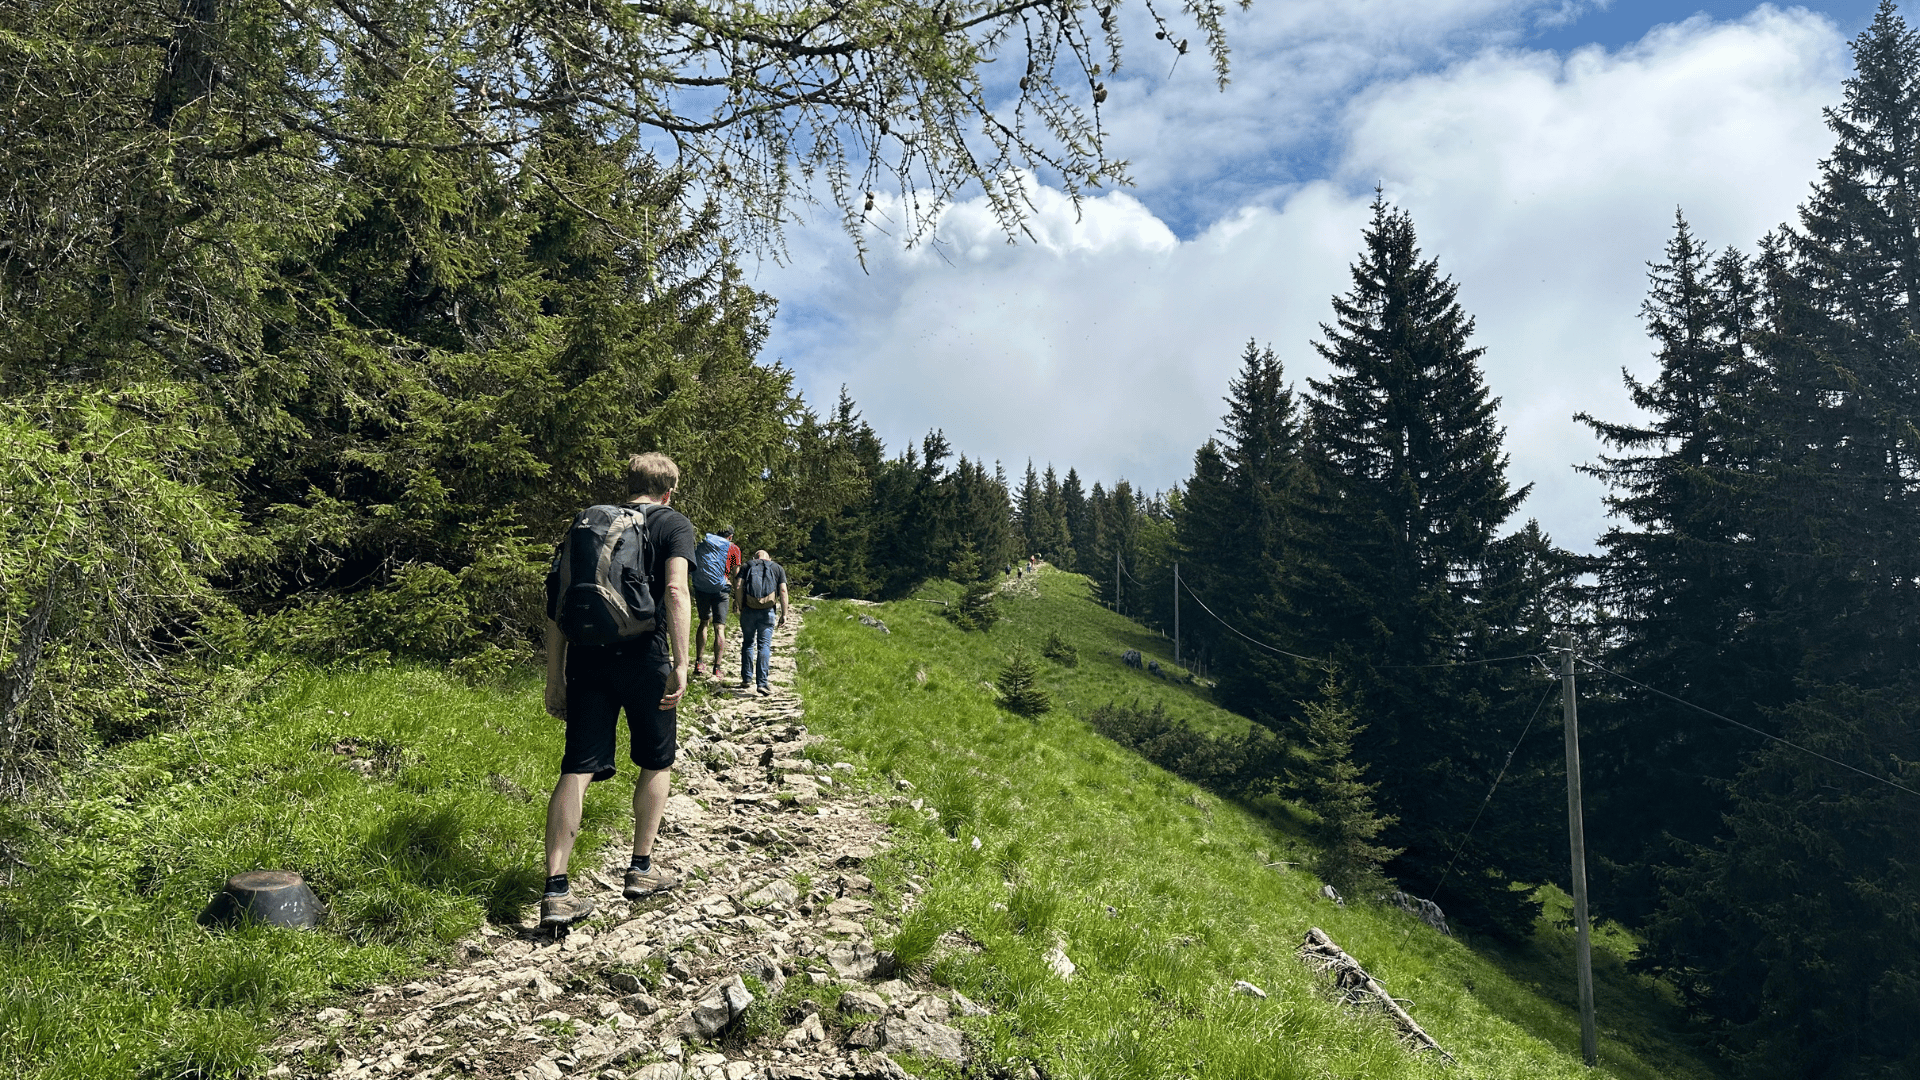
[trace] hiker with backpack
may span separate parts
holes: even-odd
[[[627,470],[627,503],[590,506],[576,517],[559,545],[547,580],[548,656],[545,704],[548,712],[566,722],[565,748],[546,816],[547,883],[541,904],[541,926],[566,926],[593,913],[594,901],[570,893],[567,866],[579,830],[587,785],[614,777],[618,715],[627,712],[630,760],[640,769],[633,796],[635,826],[632,860],[625,876],[624,895],[632,900],[677,887],[680,879],[652,863],[651,854],[664,809],[677,747],[677,707],[687,689],[690,616],[689,567],[696,551],[695,532],[687,517],[668,507],[679,477],[678,467],[662,453],[633,455]]]
[[[785,624],[789,600],[786,570],[764,550],[758,550],[739,575],[737,586],[742,634],[740,691],[756,685],[760,695],[770,694],[770,664],[772,632],[776,625]],[[776,605],[778,609],[778,622],[774,616]]]
[[[713,624],[713,659],[710,672],[715,680],[722,678],[721,666],[730,592],[733,580],[742,566],[742,551],[733,541],[733,528],[727,527],[703,537],[696,551],[691,581],[698,622],[695,633],[692,673],[697,678],[702,672],[702,659],[709,622]]]

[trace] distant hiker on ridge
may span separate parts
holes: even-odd
[[[594,901],[571,895],[566,869],[580,827],[587,784],[614,777],[618,715],[626,710],[632,762],[640,769],[633,796],[635,823],[633,857],[625,877],[624,896],[633,900],[676,887],[680,879],[652,864],[651,854],[666,800],[677,746],[677,706],[688,687],[689,565],[696,549],[694,529],[686,517],[668,506],[680,476],[676,464],[661,453],[634,455],[628,463],[626,504],[591,506],[579,514],[558,547],[548,579],[548,655],[545,704],[551,714],[566,721],[565,749],[547,811],[545,841],[548,880],[541,904],[541,926],[565,926],[593,913]]]
[[[785,622],[789,600],[786,570],[764,550],[758,550],[740,574],[737,585],[740,596],[740,616],[742,633],[740,690],[745,690],[754,683],[761,695],[770,694],[769,671],[772,633],[775,626]],[[774,609],[777,603],[779,615],[777,624]]]
[[[707,535],[700,541],[692,568],[691,584],[699,623],[695,631],[692,674],[697,677],[702,673],[702,659],[709,622],[713,624],[713,660],[710,674],[717,680],[722,678],[721,667],[730,590],[742,563],[742,550],[733,541],[734,529],[728,527]]]

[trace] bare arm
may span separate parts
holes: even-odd
[[[545,706],[550,715],[562,719],[566,718],[565,670],[567,643],[557,626],[552,620],[548,620],[546,638],[547,663],[546,667]]]
[[[667,579],[664,601],[673,670],[660,706],[663,710],[675,708],[686,692],[689,657],[691,606],[688,559],[675,556],[667,559]]]
[[[787,583],[783,581],[779,588],[779,603],[780,611],[779,620],[782,624],[787,620],[789,603],[789,592]]]

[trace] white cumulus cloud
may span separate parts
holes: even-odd
[[[1346,281],[1375,184],[1412,213],[1425,249],[1461,284],[1461,301],[1477,319],[1489,383],[1502,400],[1516,480],[1538,484],[1522,515],[1537,515],[1561,543],[1584,548],[1603,526],[1597,486],[1570,473],[1597,449],[1570,413],[1627,414],[1619,369],[1649,365],[1637,312],[1648,260],[1658,258],[1679,205],[1708,243],[1746,246],[1793,213],[1830,142],[1819,110],[1836,99],[1849,61],[1839,32],[1818,15],[1763,7],[1736,22],[1684,21],[1613,53],[1592,47],[1565,56],[1516,48],[1489,12],[1513,20],[1522,5],[1438,5],[1477,21],[1484,45],[1428,70],[1399,70],[1360,84],[1335,79],[1300,90],[1291,105],[1321,110],[1327,133],[1319,176],[1253,193],[1183,238],[1149,206],[1208,206],[1207,194],[1182,187],[1256,153],[1305,153],[1283,134],[1260,135],[1260,114],[1286,114],[1285,87],[1257,95],[1246,115],[1222,113],[1237,91],[1205,99],[1188,131],[1238,130],[1209,161],[1206,139],[1165,137],[1169,160],[1138,193],[1105,193],[1074,207],[1057,190],[1033,186],[1032,238],[1010,245],[983,204],[964,202],[947,210],[935,244],[904,251],[879,233],[865,273],[832,226],[797,231],[789,265],[764,269],[758,283],[783,301],[769,355],[795,368],[811,400],[829,403],[843,382],[894,448],[937,426],[963,451],[1021,468],[1028,457],[1158,489],[1185,479],[1194,449],[1217,427],[1222,395],[1246,340],[1272,344],[1296,378],[1324,372],[1310,343]],[[1375,7],[1326,4],[1321,48],[1344,57],[1339,31],[1378,45],[1343,9]],[[1178,112],[1158,100],[1130,134],[1182,128]],[[1349,87],[1340,101],[1321,101],[1328,85]],[[1444,28],[1426,24],[1425,42],[1446,38]],[[1157,150],[1130,147],[1137,163]]]

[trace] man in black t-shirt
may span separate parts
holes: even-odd
[[[548,623],[547,711],[566,722],[565,748],[546,818],[547,885],[541,906],[541,925],[564,926],[592,914],[593,900],[571,895],[566,870],[580,825],[587,784],[614,777],[618,717],[623,708],[628,716],[630,759],[640,770],[633,797],[635,821],[633,857],[625,878],[624,896],[634,900],[675,887],[680,879],[651,863],[652,849],[664,808],[677,747],[677,706],[687,689],[690,615],[689,567],[696,548],[696,533],[686,517],[668,506],[678,481],[678,467],[662,453],[634,455],[628,465],[629,505],[644,507],[649,580],[658,628],[633,638],[606,645],[568,645],[552,622]]]

